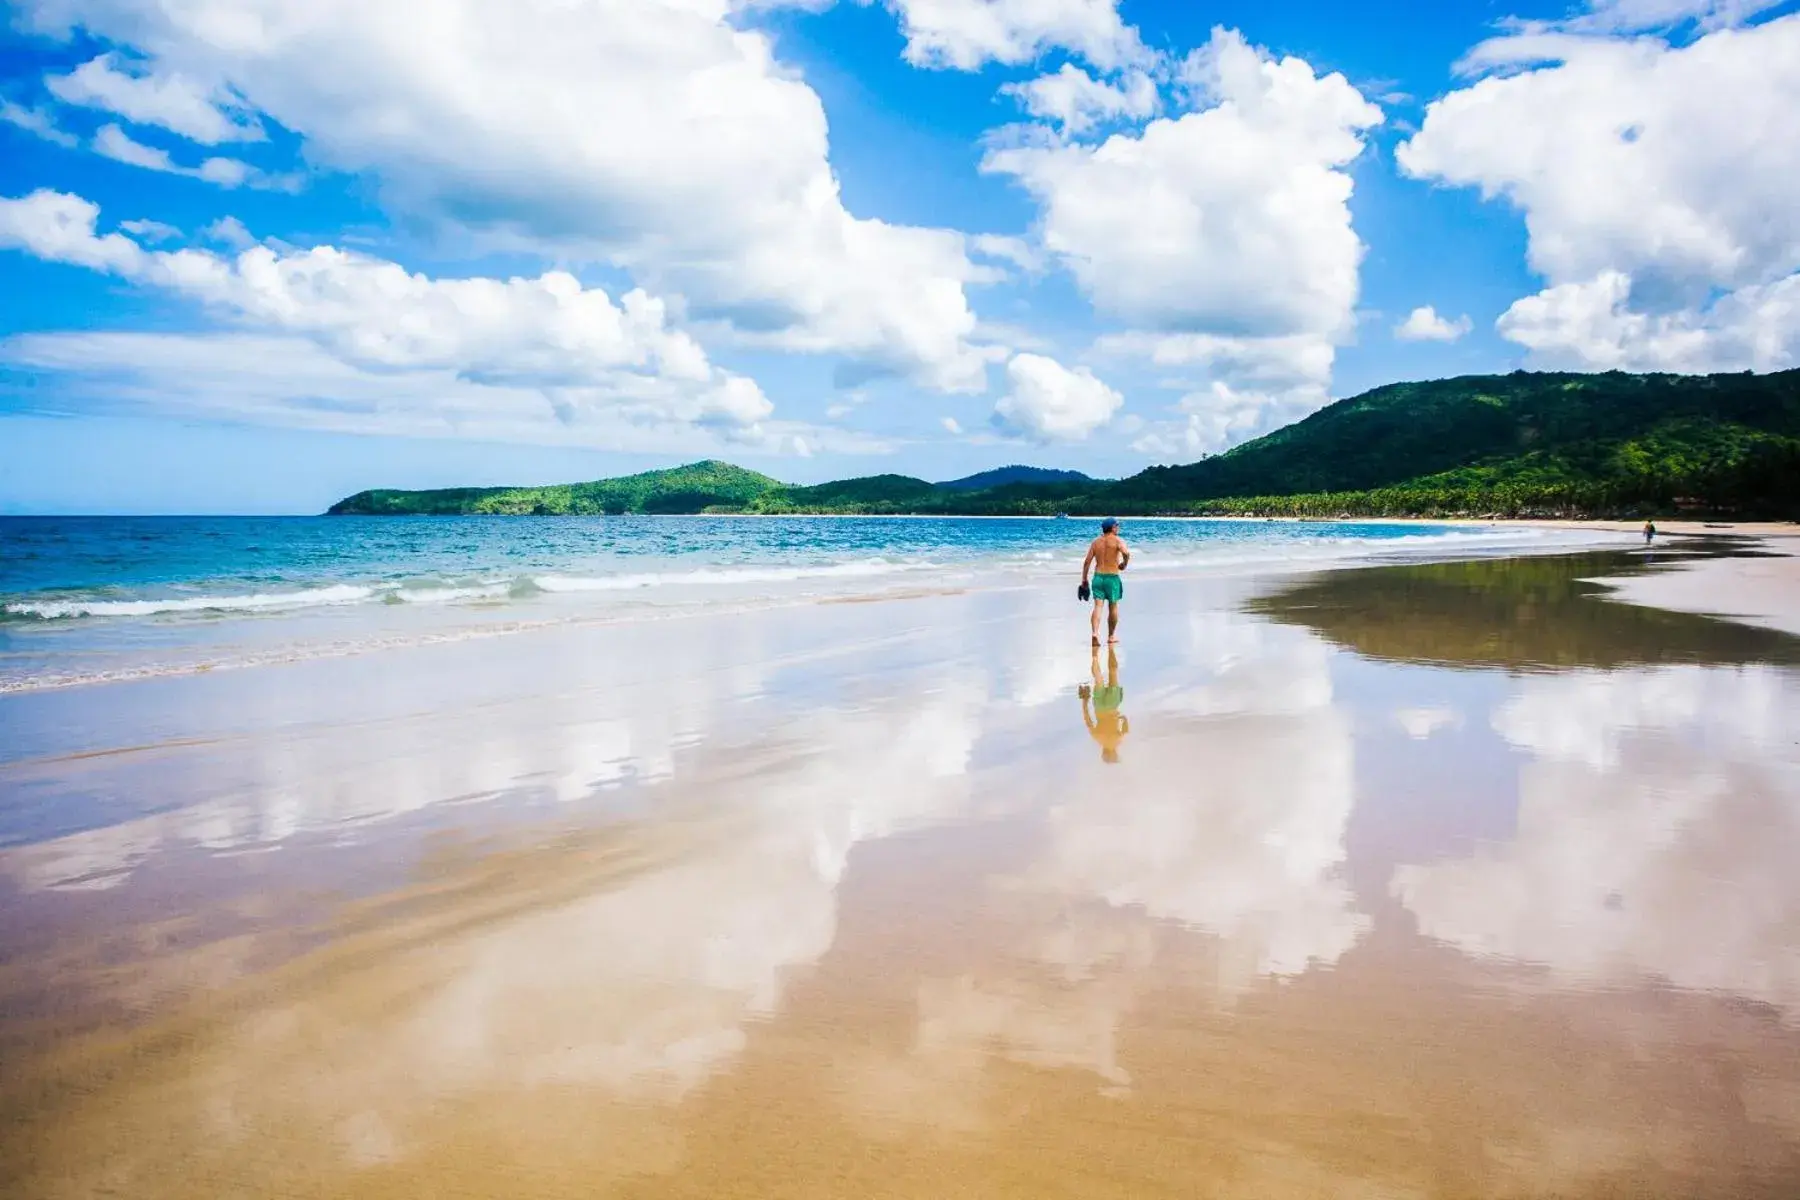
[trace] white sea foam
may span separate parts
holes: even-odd
[[[242,612],[302,608],[360,603],[377,595],[374,588],[351,585],[335,585],[328,587],[281,593],[259,593],[213,596],[195,596],[125,600],[79,599],[9,602],[3,607],[7,614],[53,619],[96,616],[124,617],[183,612],[230,611]]]
[[[928,562],[898,562],[879,557],[826,565],[782,567],[702,568],[687,571],[653,572],[588,577],[548,574],[532,576],[532,582],[543,591],[557,593],[632,590],[653,587],[711,586],[795,582],[812,579],[869,578],[915,571],[939,569],[939,564]]]
[[[420,605],[501,599],[513,595],[530,594],[538,590],[528,579],[501,579],[469,584],[358,585],[346,584],[284,592],[163,597],[136,599],[103,599],[79,597],[8,602],[0,608],[6,615],[54,620],[90,617],[140,617],[182,613],[283,611],[357,604],[374,601]]]
[[[436,585],[420,582],[400,586],[345,584],[283,592],[118,599],[79,597],[10,601],[0,608],[6,615],[51,620],[91,617],[141,617],[183,613],[275,611],[376,602],[427,605],[526,597],[540,592],[561,593],[630,591],[654,587],[673,588],[792,583],[807,580],[862,579],[936,568],[931,562],[896,562],[880,557],[814,566],[726,567],[589,576],[547,574]]]
[[[518,584],[512,580],[500,580],[478,584],[457,586],[403,587],[383,594],[385,598],[398,602],[413,604],[441,604],[472,600],[487,600],[504,598],[518,591]]]

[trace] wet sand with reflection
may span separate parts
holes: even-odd
[[[1517,670],[1608,668],[1675,663],[1800,665],[1800,638],[1779,631],[1683,612],[1605,603],[1614,590],[1602,581],[1636,582],[1654,573],[1763,552],[1738,539],[1693,540],[1649,553],[1603,551],[1536,558],[1427,563],[1337,572],[1251,600],[1246,609],[1288,624],[1315,629],[1333,642],[1367,656],[1462,668],[1496,667]]]
[[[0,1192],[30,1196],[1793,1196],[1800,1184],[1800,706],[1799,641],[1769,631],[1610,603],[1581,580],[1621,568],[1582,557],[1346,570],[1298,581],[1137,583],[1117,661],[1088,654],[1081,611],[1028,593],[985,593],[636,630],[585,630],[510,649],[435,646],[375,662],[295,667],[0,701],[0,1052]]]

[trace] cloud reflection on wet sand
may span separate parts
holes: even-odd
[[[1517,837],[1464,860],[1400,868],[1393,891],[1417,915],[1421,931],[1467,951],[1544,965],[1570,986],[1620,986],[1648,976],[1685,989],[1726,992],[1800,1013],[1800,772],[1800,743],[1793,734],[1800,697],[1793,675],[1764,668],[1668,668],[1530,678],[1492,720],[1501,736],[1531,756],[1521,781]]]
[[[1493,677],[1494,708],[1398,724],[1394,714],[1443,712],[1434,668],[1370,665],[1346,677],[1342,650],[1303,625],[1236,614],[1199,584],[1142,586],[1112,698],[1131,723],[1111,762],[1096,752],[1074,691],[1090,667],[1053,636],[1063,614],[1026,597],[942,601],[939,625],[886,649],[855,640],[892,619],[875,606],[835,606],[788,637],[866,647],[796,673],[699,675],[576,715],[539,697],[392,726],[386,744],[410,775],[358,774],[384,744],[354,722],[236,760],[287,763],[226,787],[197,750],[191,771],[219,793],[181,808],[5,850],[0,865],[35,904],[87,905],[128,920],[138,892],[182,862],[201,880],[265,849],[269,887],[310,863],[369,851],[428,811],[454,830],[507,810],[521,815],[336,908],[311,945],[165,996],[135,1023],[45,1041],[0,1092],[16,1119],[0,1135],[0,1182],[34,1195],[1023,1196],[1786,1196],[1800,1178],[1800,1029],[1793,1025],[1796,802],[1795,677],[1770,667],[1677,665]],[[1514,837],[1395,868],[1383,907],[1356,890],[1352,817],[1386,799],[1364,788],[1368,756],[1423,754],[1425,728],[1497,741],[1523,757]],[[65,954],[63,986],[103,989],[117,963]],[[178,975],[208,946],[145,943],[135,953]],[[1431,635],[1440,655],[1453,614],[1435,597]],[[47,964],[19,959],[0,969],[0,985]],[[1404,613],[1387,612],[1383,648],[1396,646]],[[279,932],[248,916],[249,945]]]
[[[176,1194],[195,1171],[244,1170],[280,1179],[290,1164],[254,1152],[263,1141],[289,1145],[327,1180],[354,1169],[437,1158],[447,1114],[493,1112],[483,1136],[491,1139],[553,1096],[626,1114],[635,1139],[646,1136],[647,1113],[675,1103],[743,1052],[747,1025],[777,1011],[788,973],[813,963],[834,941],[836,884],[852,846],[943,812],[960,798],[975,729],[963,700],[948,696],[902,713],[818,714],[802,738],[731,782],[732,809],[695,814],[693,827],[647,829],[642,846],[617,834],[575,841],[566,855],[516,854],[503,879],[483,864],[477,887],[445,882],[416,900],[420,917],[385,921],[294,965],[294,982],[264,993],[239,1020],[231,994],[213,1002],[231,1006],[195,1026],[193,1052],[167,1080],[141,1081],[96,1128],[84,1128],[58,1164],[70,1172],[68,1195],[119,1185],[141,1195]],[[632,865],[594,877],[592,854]],[[154,1047],[165,1034],[153,1026],[137,1035],[136,1047]]]

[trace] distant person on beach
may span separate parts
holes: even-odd
[[[1119,681],[1117,653],[1109,650],[1107,660],[1107,676],[1103,683],[1098,651],[1095,647],[1090,658],[1092,685],[1082,684],[1078,691],[1082,704],[1083,719],[1090,735],[1101,748],[1102,761],[1109,763],[1118,763],[1120,743],[1129,732],[1129,721],[1119,710],[1125,695]]]
[[[1093,605],[1090,622],[1093,648],[1099,648],[1099,624],[1102,603],[1107,606],[1108,643],[1117,643],[1118,607],[1123,595],[1122,574],[1131,559],[1129,549],[1118,535],[1118,521],[1112,517],[1102,521],[1101,535],[1090,544],[1082,565],[1082,580],[1078,593],[1082,599],[1092,598]]]
[[[1657,531],[1653,521],[1646,521],[1643,530],[1645,542],[1647,545],[1652,543]]]

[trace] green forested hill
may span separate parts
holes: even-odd
[[[1152,468],[1119,485],[1118,494],[1143,503],[1356,492],[1404,487],[1414,491],[1551,493],[1558,489],[1615,493],[1617,503],[1671,503],[1678,497],[1741,492],[1734,478],[1747,470],[1760,488],[1767,470],[1787,460],[1800,436],[1800,370],[1775,374],[1702,376],[1526,373],[1390,385],[1329,406],[1314,415],[1217,457],[1180,467]]]
[[[332,513],[592,513],[653,512],[1043,514],[1058,512],[1139,514],[1394,515],[1652,514],[1682,510],[1785,517],[1800,516],[1800,370],[1779,373],[1700,376],[1518,373],[1386,386],[1334,404],[1305,419],[1215,457],[1184,466],[1152,468],[1116,482],[1004,469],[1000,477],[1028,480],[975,489],[889,474],[802,487],[714,461],[609,480],[549,487],[362,492],[333,506]]]
[[[420,491],[376,490],[360,492],[331,506],[330,515],[483,514],[518,515],[594,515],[632,512],[693,513],[716,507],[739,508],[765,493],[786,487],[774,478],[730,464],[709,460],[680,467],[584,483],[530,487],[473,488]]]
[[[912,506],[931,503],[938,494],[938,486],[921,479],[895,474],[886,474],[838,481],[806,487],[788,487],[758,498],[761,504],[768,511],[784,508],[793,511],[855,509],[886,506],[890,510],[906,511]]]
[[[957,479],[939,482],[936,486],[948,489],[966,491],[984,490],[1011,484],[1086,486],[1095,482],[1091,477],[1076,471],[1041,468],[1016,464],[993,469]]]

